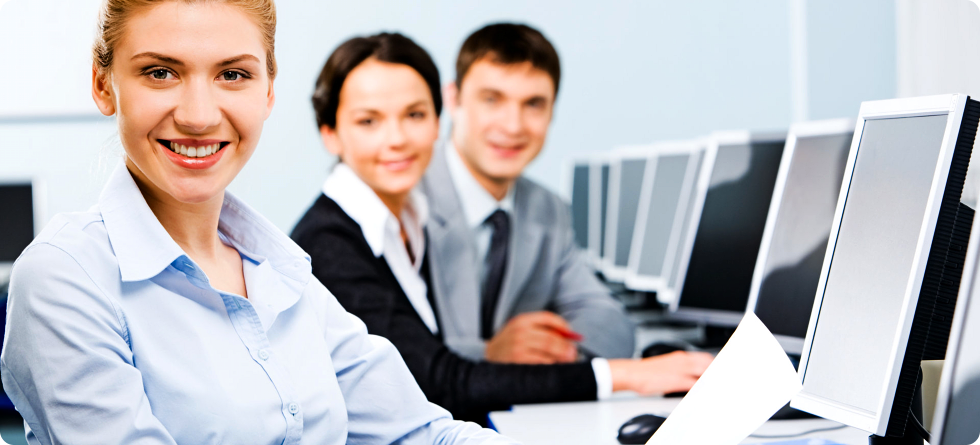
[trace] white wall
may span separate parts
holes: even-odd
[[[896,0],[897,10],[898,61],[897,80],[899,97],[908,97],[937,94],[964,93],[980,100],[980,7],[968,0]],[[980,169],[972,168],[968,174],[962,200],[967,204],[975,206],[980,198]],[[975,151],[973,158],[975,163],[978,157]]]
[[[559,186],[563,160],[573,155],[608,150],[615,146],[698,136],[714,130],[780,128],[791,124],[793,108],[791,60],[791,24],[789,3],[785,0],[620,1],[616,2],[499,0],[482,2],[449,0],[331,2],[316,0],[280,0],[277,51],[281,74],[276,82],[277,102],[256,155],[230,188],[287,231],[313,200],[332,160],[321,150],[309,99],[318,72],[330,51],[349,36],[394,29],[409,35],[432,53],[446,81],[453,77],[454,57],[463,38],[478,27],[499,20],[523,21],[539,28],[555,43],[563,61],[563,78],[554,121],[545,151],[529,170],[530,176],[555,189]],[[12,0],[0,9],[0,60],[16,62],[17,69],[0,69],[0,153],[23,148],[9,143],[3,135],[27,131],[12,123],[11,116],[96,113],[89,96],[89,52],[99,0]],[[890,95],[894,90],[894,11],[891,0],[861,0],[871,6],[847,8],[852,16],[837,16],[840,7],[824,8],[823,1],[845,4],[844,0],[800,0],[805,7],[808,102],[803,107],[812,118],[854,115],[858,101]],[[0,175],[38,174],[48,181],[50,194],[69,198],[51,199],[51,212],[87,208],[95,199],[98,187],[79,189],[79,177],[98,185],[100,151],[108,158],[120,148],[94,135],[90,138],[68,138],[62,143],[46,140],[45,156],[8,157],[0,161]],[[838,36],[864,36],[864,48],[834,51],[851,42]],[[41,131],[34,127],[35,138],[56,133]],[[882,55],[871,60],[861,59],[866,52]]]

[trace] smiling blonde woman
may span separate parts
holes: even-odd
[[[107,0],[101,14],[93,68],[93,97],[102,114],[115,115],[125,155],[92,211],[57,215],[15,263],[10,288],[7,333],[1,360],[3,385],[25,420],[29,444],[283,444],[404,443],[408,444],[513,443],[489,430],[450,419],[446,411],[427,402],[396,350],[386,340],[370,337],[361,321],[347,313],[311,273],[309,257],[273,225],[224,190],[254,153],[264,122],[273,108],[275,8],[272,0]]]

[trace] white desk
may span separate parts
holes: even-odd
[[[512,411],[491,413],[490,418],[500,433],[529,445],[561,444],[570,445],[619,445],[616,437],[619,427],[626,421],[637,415],[649,413],[666,417],[680,401],[680,398],[656,398],[622,397],[600,402],[585,402],[527,405],[515,406]],[[784,441],[809,438],[824,439],[850,445],[867,445],[869,433],[848,427],[791,438],[768,439],[749,437],[742,443],[747,444]],[[838,426],[836,422],[820,419],[769,421],[755,433],[762,435],[787,435],[815,429]]]

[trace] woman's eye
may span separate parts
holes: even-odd
[[[374,119],[362,119],[356,122],[359,123],[357,124],[364,126],[369,126],[375,123]]]
[[[222,74],[222,80],[227,81],[236,81],[245,77],[242,73],[235,71],[228,71],[223,73]]]
[[[425,114],[426,113],[418,111],[420,112],[411,112],[409,116],[413,119],[421,120],[425,118]]]
[[[155,69],[149,73],[152,78],[156,80],[167,80],[170,74],[169,70],[161,69]]]

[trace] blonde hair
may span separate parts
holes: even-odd
[[[222,3],[238,7],[255,20],[261,31],[266,48],[267,66],[268,73],[271,79],[275,78],[277,71],[277,67],[274,54],[274,49],[276,25],[276,13],[274,0],[105,0],[100,11],[98,26],[95,43],[93,47],[93,60],[99,75],[103,76],[108,73],[113,61],[114,50],[125,29],[125,24],[130,16],[142,9],[154,6],[169,1],[180,1],[187,4],[200,3]]]

